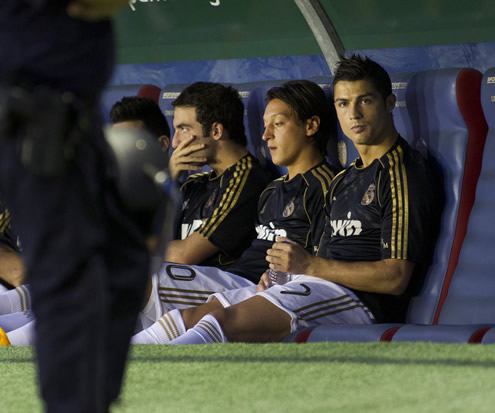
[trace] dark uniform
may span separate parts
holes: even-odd
[[[164,263],[158,275],[158,281],[154,282],[156,301],[162,303],[157,317],[175,308],[182,309],[204,303],[211,294],[239,289],[243,287],[255,288],[261,276],[268,268],[266,252],[275,241],[276,236],[285,236],[305,247],[307,251],[313,252],[322,234],[325,220],[325,198],[334,174],[327,162],[322,162],[303,174],[299,174],[290,180],[285,176],[271,182],[260,196],[258,206],[258,218],[256,222],[257,237],[236,261],[225,270],[210,266],[179,265],[174,263]],[[239,231],[238,227],[230,225],[225,235],[232,237]],[[255,223],[251,221],[251,226],[254,231]],[[241,221],[243,217],[239,216],[237,220]]]
[[[325,200],[330,183],[335,174],[326,162],[322,162],[303,174],[299,174],[290,180],[284,176],[270,183],[261,196],[258,204],[257,237],[242,255],[227,271],[244,277],[258,284],[260,276],[269,268],[266,259],[266,252],[275,241],[277,236],[287,237],[301,245],[310,253],[315,254],[324,228],[325,212]]]
[[[11,215],[9,210],[5,208],[0,200],[0,245],[4,245],[20,253],[17,236],[13,232],[11,224]]]
[[[95,110],[100,92],[110,76],[113,63],[113,39],[110,22],[89,23],[67,17],[66,10],[67,0],[6,0],[0,8],[0,191],[11,211],[15,227],[23,244],[23,253],[36,317],[37,357],[41,393],[48,412],[104,412],[119,393],[130,339],[144,295],[149,259],[143,235],[124,209],[113,181],[114,173]]]
[[[0,248],[5,248],[20,253],[20,248],[19,239],[12,229],[11,220],[11,215],[9,210],[5,208],[5,207],[0,200]],[[14,287],[4,280],[0,279],[0,284],[7,288],[12,288]]]
[[[250,244],[256,234],[254,230],[257,212],[257,203],[261,193],[270,180],[269,176],[252,155],[248,154],[226,170],[219,177],[212,171],[191,175],[181,187],[183,201],[179,208],[176,225],[176,239],[185,239],[195,231],[202,235],[221,250],[198,265],[212,266],[224,269],[228,265],[232,263]]]
[[[354,292],[373,313],[377,322],[403,322],[410,295],[421,281],[433,247],[434,235],[434,223],[438,221],[440,208],[435,175],[430,166],[420,154],[412,149],[405,140],[399,137],[398,142],[382,157],[374,161],[365,168],[359,168],[360,158],[348,168],[335,177],[330,189],[327,205],[327,221],[319,252],[320,256],[343,261],[377,261],[387,259],[398,259],[411,261],[417,265],[406,293],[400,296],[372,293],[354,290]]]

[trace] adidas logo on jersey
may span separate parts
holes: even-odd
[[[286,237],[287,235],[287,231],[283,229],[276,229],[273,223],[274,222],[270,222],[269,227],[268,227],[264,225],[257,225],[256,227],[256,231],[258,235],[257,238],[260,239],[274,242],[276,239],[276,237]]]
[[[201,226],[202,222],[202,220],[193,220],[193,224],[184,224],[184,222],[181,226],[181,239],[183,240],[193,233],[193,232]]]
[[[350,236],[355,236],[359,235],[362,231],[362,225],[361,221],[357,220],[351,220],[351,212],[349,212],[347,216],[348,220],[331,220],[330,222],[332,230],[332,236],[341,236],[345,237]]]

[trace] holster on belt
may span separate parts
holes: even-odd
[[[77,144],[91,128],[92,107],[72,93],[60,91],[44,85],[29,86],[19,85],[0,85],[0,139],[16,139],[20,161],[35,173],[46,176],[59,176],[63,174],[67,164],[73,157]]]

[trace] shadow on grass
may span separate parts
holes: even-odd
[[[0,359],[0,365],[4,364],[19,364],[26,363],[24,364],[31,363],[35,363],[35,359],[33,358],[31,359]]]
[[[169,355],[161,357],[137,356],[130,357],[130,361],[135,362],[148,363],[157,363],[161,362],[166,363],[288,363],[292,364],[299,363],[344,363],[365,364],[384,365],[388,364],[393,365],[410,365],[433,366],[470,367],[495,368],[495,361],[479,360],[467,360],[445,359],[439,360],[417,359],[403,359],[380,357],[325,357],[321,356],[309,357],[300,357],[296,356],[288,357],[263,357],[255,356],[251,357],[247,356],[236,357],[220,356],[174,356]]]

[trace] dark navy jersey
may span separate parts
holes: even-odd
[[[275,241],[277,236],[287,237],[301,245],[310,253],[315,253],[324,228],[325,216],[325,199],[334,174],[327,162],[321,162],[310,170],[289,180],[284,176],[270,183],[262,194],[258,204],[258,218],[256,227],[257,237],[242,255],[227,271],[237,274],[257,283],[260,277],[268,268],[268,263],[266,259],[266,252]]]
[[[9,210],[4,207],[0,200],[0,246],[8,246],[14,250],[19,251],[18,241],[17,237],[14,233],[11,226],[11,218]]]
[[[416,264],[413,277],[421,277],[420,272],[431,251],[431,220],[438,216],[438,206],[435,201],[437,189],[432,175],[432,171],[425,159],[416,151],[410,148],[407,142],[399,136],[397,143],[382,157],[374,161],[364,169],[359,167],[360,159],[356,160],[351,166],[335,177],[328,194],[325,230],[319,249],[319,255],[333,259],[347,261],[377,261],[387,259],[398,259],[411,261]],[[409,294],[397,296],[354,291],[374,314],[377,321],[402,321]]]
[[[67,0],[5,0],[0,8],[0,73],[4,82],[11,75],[19,76],[21,74],[63,90],[70,90],[85,94],[93,94],[103,88],[111,74],[113,62],[113,37],[110,21],[94,22],[87,22],[69,17],[66,13]]]
[[[270,180],[270,176],[252,155],[248,154],[218,176],[212,171],[191,175],[181,187],[183,201],[179,208],[176,225],[176,239],[185,239],[194,232],[198,232],[221,250],[201,263],[200,265],[224,268],[241,255],[242,251],[248,247],[255,236],[255,226],[259,196]]]

